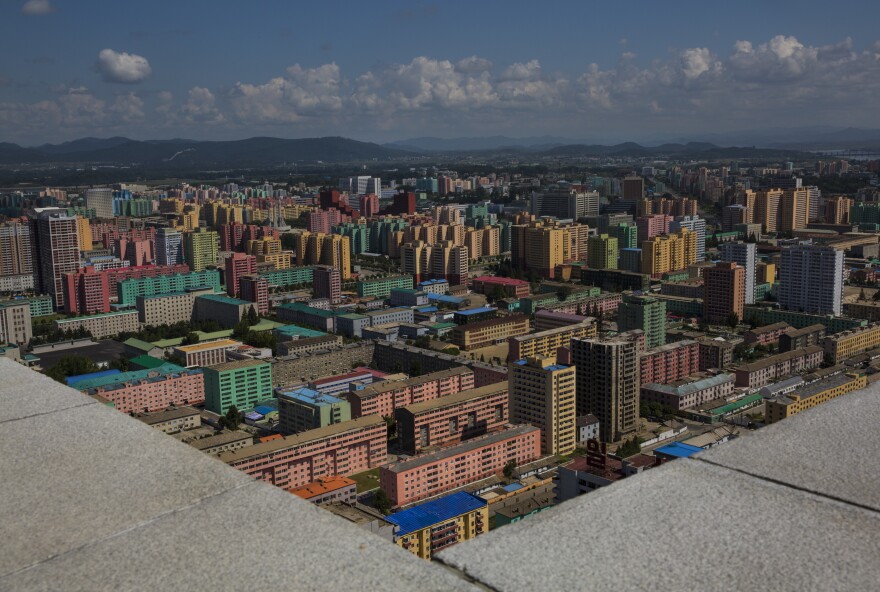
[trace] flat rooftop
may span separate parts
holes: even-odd
[[[508,390],[508,381],[503,381],[468,390],[461,391],[454,394],[410,405],[403,408],[411,413],[416,414],[457,405],[472,400],[507,392]]]
[[[473,370],[464,366],[457,366],[452,368],[419,376],[406,379],[402,381],[384,381],[378,384],[372,384],[356,391],[351,391],[352,394],[362,398],[374,396],[388,391],[395,390],[409,386],[414,386],[436,380],[440,380],[454,376],[468,374],[472,374]]]
[[[215,435],[196,439],[189,442],[190,445],[199,450],[205,450],[214,447],[252,439],[252,435],[246,432],[237,430],[233,431],[225,431]]]
[[[152,425],[196,415],[200,415],[200,411],[192,407],[185,406],[177,408],[138,416],[136,418],[148,425]]]
[[[202,343],[187,345],[178,345],[175,349],[185,353],[193,353],[213,349],[238,347],[244,344],[242,342],[230,339],[219,339]]]

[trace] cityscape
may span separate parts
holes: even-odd
[[[877,488],[870,465],[876,433],[866,433],[857,451],[837,450],[833,465],[859,465],[859,472],[814,479],[807,456],[823,442],[851,442],[876,416],[880,365],[880,131],[871,99],[825,93],[835,72],[869,94],[880,82],[880,46],[850,18],[853,36],[832,44],[811,27],[752,42],[739,30],[728,56],[719,40],[642,60],[647,42],[615,32],[582,77],[574,79],[564,46],[527,61],[509,45],[510,65],[475,40],[459,59],[419,57],[438,42],[425,30],[425,49],[377,50],[371,67],[344,38],[310,32],[313,48],[280,76],[259,84],[240,64],[255,48],[229,59],[234,87],[212,64],[183,95],[169,80],[191,66],[173,64],[160,47],[192,45],[201,34],[190,27],[156,30],[108,15],[134,32],[113,38],[114,50],[80,40],[97,61],[77,71],[62,54],[0,68],[0,440],[4,515],[31,517],[41,526],[6,529],[0,589],[224,589],[246,585],[307,589],[399,587],[434,589],[646,589],[870,589],[876,577]],[[811,551],[786,572],[782,532],[800,520],[813,537],[829,523],[828,538],[842,542],[829,564],[853,564],[836,584],[803,572],[821,563]],[[81,18],[62,0],[30,0],[2,9],[24,29]],[[411,3],[382,17],[389,27],[418,28],[448,19],[453,4]],[[179,513],[181,534],[153,540],[169,549],[187,539],[183,555],[153,554],[148,533],[135,550],[111,544]],[[753,513],[729,500],[734,472],[757,490]],[[266,565],[216,552],[187,555],[202,544],[265,552]],[[602,548],[636,538],[641,570],[620,550],[625,576]],[[739,538],[751,547],[746,564],[735,551],[722,576],[707,572]],[[108,543],[90,576],[64,563]],[[32,81],[60,68],[70,72],[47,99]],[[654,560],[691,543],[697,568]],[[166,483],[203,492],[164,508]],[[295,546],[287,560],[270,562],[272,538]],[[92,497],[48,511],[69,487]],[[219,500],[237,490],[252,493],[224,514]],[[702,497],[684,508],[664,482]],[[298,29],[282,26],[277,43],[300,44]],[[207,26],[231,22],[233,6],[207,17]],[[63,535],[80,511],[87,535]],[[87,485],[79,464],[107,469]],[[743,533],[728,529],[724,514],[743,516]],[[113,511],[115,486],[134,506]],[[309,6],[308,16],[321,23],[333,9]],[[102,499],[117,525],[102,531]],[[704,471],[720,471],[726,481],[707,485]],[[261,7],[241,20],[243,32],[253,26]],[[193,520],[186,511],[204,506],[210,514]],[[500,18],[510,25],[526,23],[520,14]],[[48,481],[66,482],[54,495]]]

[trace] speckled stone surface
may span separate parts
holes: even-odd
[[[0,455],[0,590],[81,590],[85,591],[160,590],[372,590],[476,590],[455,571],[419,559],[404,550],[280,489],[261,483],[148,426],[9,360],[0,361]]]
[[[493,589],[505,591],[572,590],[730,591],[735,590],[872,590],[880,579],[880,514],[836,502],[699,461],[679,460],[585,495],[517,523],[442,552],[436,557]]]
[[[847,394],[757,431],[748,437],[715,448],[699,455],[700,459],[785,483],[824,495],[880,510],[880,383],[876,383],[869,388]]]

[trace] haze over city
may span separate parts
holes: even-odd
[[[639,2],[569,3],[538,10],[531,2],[333,2],[305,3],[173,2],[125,3],[106,1],[33,0],[4,3],[0,29],[0,127],[3,140],[29,145],[93,136],[121,135],[138,139],[236,139],[258,135],[301,137],[336,135],[383,143],[418,136],[557,136],[589,142],[750,139],[736,132],[766,128],[875,127],[877,106],[866,99],[880,91],[880,40],[873,24],[877,6],[869,1],[835,2],[832,18],[820,18],[829,8],[824,2],[775,3],[745,2],[713,8],[702,2],[677,2],[675,9]]]

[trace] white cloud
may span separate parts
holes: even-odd
[[[49,14],[55,12],[55,8],[49,0],[27,0],[21,8],[21,13],[30,16],[40,16]]]
[[[109,112],[114,116],[116,120],[125,123],[139,122],[145,119],[144,106],[144,102],[139,96],[132,92],[117,96],[113,103],[109,108]]]
[[[285,76],[273,78],[266,83],[257,85],[237,82],[230,98],[237,117],[244,122],[295,122],[305,117],[335,112],[341,110],[343,104],[341,72],[339,68],[334,62],[311,69],[304,69],[298,64],[292,66],[287,69]]]
[[[491,70],[494,64],[489,60],[473,55],[462,59],[457,62],[454,68],[458,71],[467,74],[479,73]]]
[[[214,95],[209,89],[202,87],[193,87],[188,91],[187,100],[181,109],[181,114],[185,122],[190,123],[200,123],[213,125],[225,122],[226,118],[216,105],[216,100]]]
[[[721,63],[717,61],[708,48],[692,48],[686,50],[681,53],[681,69],[686,79],[693,80],[710,71],[719,72],[722,68]]]
[[[117,52],[108,48],[100,51],[97,60],[96,67],[106,82],[119,83],[139,83],[148,77],[153,72],[147,59],[141,56],[124,52]]]

